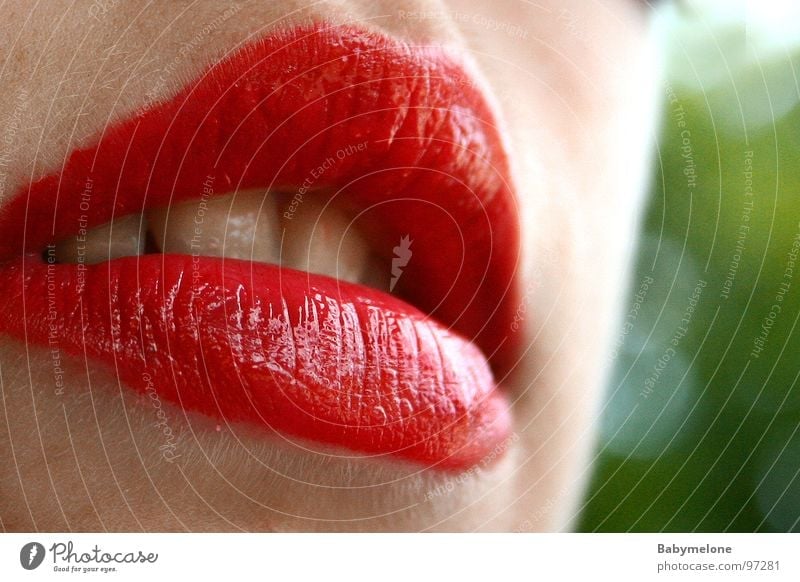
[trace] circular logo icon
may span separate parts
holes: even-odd
[[[33,570],[40,566],[45,557],[45,549],[43,545],[37,542],[29,542],[23,546],[20,552],[20,562],[23,568],[27,570]]]

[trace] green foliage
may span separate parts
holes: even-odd
[[[625,322],[621,330],[616,368],[611,379],[594,479],[585,503],[580,529],[587,531],[800,531],[800,264],[800,53],[795,49],[767,50],[734,26],[714,36],[707,22],[687,24],[684,16],[672,45],[662,132],[652,190]]]

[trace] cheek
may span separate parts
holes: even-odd
[[[612,341],[619,331],[619,308],[625,297],[647,178],[658,103],[655,46],[642,26],[628,26],[604,46],[602,60],[578,50],[570,54],[575,69],[561,66],[548,51],[528,55],[528,78],[518,70],[515,83],[499,66],[492,74],[492,84],[511,88],[500,104],[507,124],[519,187],[524,247],[521,274],[522,299],[515,318],[527,349],[508,385],[517,398],[514,408],[521,453],[519,482],[526,485],[518,507],[518,528],[536,530],[569,527],[586,481],[605,380],[610,367]],[[542,84],[555,69],[561,78]]]

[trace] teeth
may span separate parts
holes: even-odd
[[[140,215],[130,215],[112,222],[89,230],[84,237],[79,236],[68,239],[55,246],[55,261],[66,263],[79,263],[92,264],[126,256],[135,256],[143,253],[145,248],[145,238],[144,233],[147,225],[142,223],[144,218]]]
[[[233,195],[205,200],[196,200],[153,211],[148,214],[151,232],[156,243],[162,252],[223,257],[273,263],[279,262],[279,226],[277,202],[275,195],[267,195],[262,191],[244,191]]]
[[[56,245],[56,261],[70,263],[95,263],[123,256],[137,255],[147,252],[144,231],[149,232],[157,252],[221,257],[277,264],[291,268],[385,289],[387,284],[388,270],[373,255],[361,235],[344,213],[311,196],[299,202],[290,200],[284,196],[250,189],[227,196],[187,202],[147,212],[146,216],[129,216],[89,231],[83,243],[73,238]]]
[[[346,281],[370,284],[372,276],[379,270],[371,257],[369,249],[360,235],[352,225],[352,221],[339,211],[311,197],[301,202],[290,219],[285,214],[283,224],[285,232],[281,264],[291,268],[329,276]]]

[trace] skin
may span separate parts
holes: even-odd
[[[21,1],[0,6],[0,119],[4,119],[1,203],[30,180],[56,170],[70,150],[88,144],[105,127],[152,101],[167,98],[210,64],[249,39],[313,19],[360,23],[408,41],[446,44],[473,59],[505,127],[519,196],[524,253],[520,268],[521,301],[517,321],[525,338],[523,356],[511,376],[501,379],[513,402],[515,433],[499,460],[460,474],[438,474],[396,461],[357,459],[338,449],[325,456],[304,450],[301,442],[256,434],[242,426],[217,426],[214,422],[132,394],[105,368],[80,358],[64,359],[66,390],[54,395],[50,352],[0,336],[0,526],[7,531],[340,530],[552,531],[571,528],[589,474],[601,395],[622,305],[641,202],[656,104],[653,50],[644,6],[631,0],[537,0],[498,0],[488,3],[466,0],[371,0],[240,2],[235,4],[213,1],[154,3],[79,0],[68,5]],[[171,461],[162,452],[166,442],[173,448]]]

